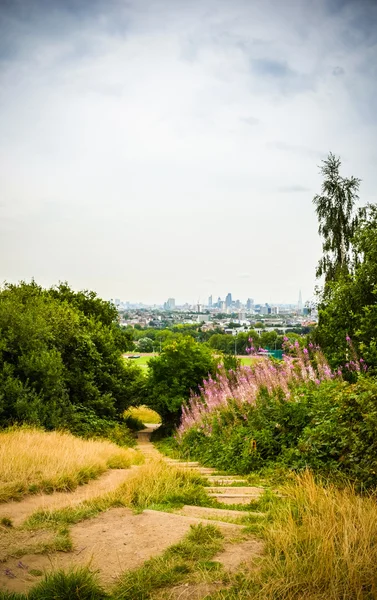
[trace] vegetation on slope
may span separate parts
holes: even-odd
[[[142,462],[142,454],[130,448],[120,448],[111,442],[102,440],[83,440],[68,433],[58,432],[47,432],[30,428],[14,428],[0,433],[0,503],[12,499],[20,499],[23,495],[43,491],[49,493],[55,491],[71,491],[79,485],[87,482],[91,479],[97,477],[109,468],[128,468],[133,464]]]

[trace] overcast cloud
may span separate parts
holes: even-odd
[[[376,1],[310,0],[80,0],[0,0],[0,280],[16,281],[33,277],[44,286],[67,280],[77,289],[89,288],[108,298],[158,303],[173,295],[178,302],[206,301],[209,294],[224,296],[229,291],[242,301],[251,296],[257,301],[296,302],[300,287],[305,300],[313,295],[315,266],[321,251],[312,199],[321,186],[318,165],[330,150],[342,157],[344,174],[362,177],[361,203],[374,202],[377,185],[377,5]]]

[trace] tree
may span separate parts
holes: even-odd
[[[214,375],[217,367],[217,361],[209,348],[204,344],[197,343],[190,337],[182,337],[164,346],[160,355],[149,360],[148,380],[147,384],[148,390],[148,404],[161,415],[164,425],[170,430],[179,423],[182,404],[188,400],[191,391],[198,392],[198,387],[208,375]]]
[[[113,313],[111,305],[99,299],[92,292],[74,293],[65,285],[63,294],[52,290],[44,290],[34,282],[29,284],[22,282],[18,285],[6,285],[0,291],[0,425],[6,425],[23,421],[51,428],[60,426],[69,427],[70,420],[77,407],[94,412],[100,418],[117,418],[132,403],[141,401],[142,382],[144,378],[142,370],[135,365],[129,365],[122,359],[118,327],[111,317]]]
[[[361,222],[352,242],[357,256],[350,273],[335,281],[329,283],[327,293],[319,308],[319,324],[314,333],[315,340],[321,345],[333,366],[345,363],[352,358],[352,348],[346,338],[350,338],[357,353],[365,359],[372,370],[377,371],[377,206],[370,206],[367,214]]]
[[[139,339],[137,343],[138,349],[141,352],[145,353],[152,352],[153,350],[153,343],[154,343],[152,339],[148,337],[144,337]]]
[[[335,280],[341,275],[348,274],[352,258],[352,240],[360,218],[360,211],[355,210],[355,204],[358,199],[358,192],[360,184],[360,179],[354,177],[346,178],[342,177],[339,172],[342,161],[330,152],[327,158],[320,167],[320,171],[324,179],[322,185],[321,195],[316,195],[313,200],[319,222],[319,233],[323,238],[323,255],[318,264],[316,273],[317,277],[325,276],[325,283]]]

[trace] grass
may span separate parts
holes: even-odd
[[[187,504],[206,506],[213,505],[213,501],[208,497],[203,486],[204,481],[198,474],[193,471],[168,466],[164,461],[157,460],[145,464],[130,474],[126,481],[113,492],[83,502],[79,504],[52,511],[46,510],[38,510],[26,520],[24,527],[31,529],[49,527],[55,528],[76,523],[96,516],[109,508],[123,506],[131,508],[138,512],[151,507],[169,511]]]
[[[377,505],[374,497],[363,497],[357,494],[351,486],[339,489],[332,485],[323,485],[315,481],[310,473],[306,472],[284,487],[284,497],[270,503],[271,523],[264,529],[263,536],[266,542],[266,552],[260,568],[254,572],[237,577],[232,588],[214,594],[211,599],[232,600],[238,598],[247,598],[258,600],[369,600],[377,598]]]
[[[131,360],[129,361],[136,364],[139,366],[144,369],[148,369],[148,363],[150,359],[151,358],[158,355],[155,353],[143,353],[139,355],[139,354],[136,350],[134,353],[130,352],[124,355],[125,360]],[[127,356],[132,356],[133,354],[139,356],[139,358],[127,359]]]
[[[189,532],[181,542],[167,549],[161,556],[153,558],[145,562],[140,568],[130,571],[126,571],[120,578],[114,589],[107,593],[99,586],[97,575],[86,568],[77,569],[66,571],[61,570],[45,575],[44,579],[33,588],[28,595],[7,593],[0,593],[0,600],[141,600],[146,600],[152,597],[154,591],[169,587],[182,581],[192,574],[203,578],[206,572],[208,580],[226,577],[220,565],[210,560],[215,555],[223,548],[223,535],[214,525],[192,525]]]
[[[51,493],[55,491],[72,491],[79,485],[97,477],[110,468],[129,468],[131,464],[140,463],[143,459],[141,453],[129,448],[121,448],[109,441],[95,440],[85,440],[63,432],[47,432],[32,428],[13,428],[0,433],[0,502],[5,502],[12,499],[19,500],[25,495],[40,492]]]
[[[129,415],[134,418],[138,419],[144,423],[153,424],[157,424],[161,423],[161,418],[159,414],[155,411],[146,406],[142,405],[137,407],[131,407],[124,413],[124,417]]]

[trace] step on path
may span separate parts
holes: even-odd
[[[213,468],[201,466],[198,461],[185,461],[162,456],[150,441],[150,437],[154,429],[150,426],[138,433],[140,451],[141,450],[147,458],[153,458],[158,456],[164,460],[166,464],[183,469],[195,471],[199,473],[207,479],[210,484],[206,489],[208,496],[224,504],[232,504],[245,505],[257,500],[264,493],[264,488],[253,486],[238,486],[234,484],[247,484],[247,481],[238,476],[216,475],[217,470]],[[188,507],[185,507],[187,513]],[[193,509],[198,507],[190,507]]]

